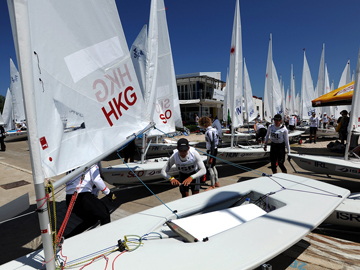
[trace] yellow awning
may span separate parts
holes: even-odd
[[[330,106],[347,105],[351,105],[354,87],[354,81],[350,83],[332,91],[313,100],[312,101],[312,106],[315,107]]]

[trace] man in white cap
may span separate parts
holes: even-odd
[[[314,136],[314,144],[316,144],[317,135],[317,131],[319,127],[319,120],[317,116],[316,115],[315,110],[314,112],[313,110],[312,115],[309,120],[310,126],[310,136],[309,143],[311,143],[312,139],[313,134]]]
[[[326,129],[327,123],[328,125],[330,119],[331,119],[329,116],[328,117],[326,112],[323,113],[323,119],[322,117],[321,121],[323,125],[323,128]]]

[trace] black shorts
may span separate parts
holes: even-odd
[[[312,134],[316,135],[317,129],[317,127],[310,127],[310,134]]]
[[[289,125],[289,130],[291,131],[295,129],[295,126],[293,125]]]
[[[191,183],[192,184],[199,184],[197,185],[190,185],[188,186],[180,185],[180,191],[181,193],[188,192],[190,188],[192,192],[201,190],[200,189],[200,180],[199,178],[195,178]],[[194,172],[188,173],[179,173],[179,180],[181,184],[182,182],[195,173],[195,170]]]
[[[265,128],[261,128],[257,131],[256,136],[256,140],[259,140],[257,139],[262,138],[264,140],[265,137],[267,133],[267,130]]]

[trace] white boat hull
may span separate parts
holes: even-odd
[[[168,203],[168,207],[173,210],[177,210],[177,214],[183,219],[189,216],[216,211],[229,208],[242,197],[248,197],[252,203],[259,198],[263,197],[263,206],[274,210],[263,215],[209,237],[207,242],[187,243],[166,226],[163,222],[177,219],[176,215],[163,205],[129,216],[66,240],[62,248],[62,253],[67,256],[67,267],[84,260],[84,256],[113,247],[117,244],[119,239],[124,239],[124,235],[137,235],[142,236],[152,232],[138,249],[132,252],[125,252],[118,258],[119,252],[114,252],[107,255],[110,264],[114,264],[115,269],[119,268],[130,269],[144,269],[155,268],[160,270],[165,269],[233,269],[253,269],[268,261],[289,248],[305,236],[327,218],[349,194],[348,190],[325,183],[302,177],[286,174],[277,174],[274,182],[270,177],[263,177],[227,186]],[[37,269],[41,268],[43,257],[42,251],[37,251],[33,253],[3,265],[0,269]],[[104,269],[105,260],[99,259],[88,265],[85,269]],[[216,250],[218,256],[194,256],[194,254],[211,254]],[[207,225],[214,227],[219,220],[214,220]],[[79,269],[86,263],[82,263],[70,269]],[[323,195],[313,193],[315,187],[319,190]]]
[[[113,185],[126,184],[140,183],[137,177],[138,177],[143,181],[149,181],[163,178],[161,175],[161,171],[169,159],[170,158],[161,158],[149,159],[142,165],[140,161],[136,162],[106,167],[101,169],[104,180],[108,183]],[[168,174],[172,176],[178,175],[179,173],[175,165],[169,170]],[[206,156],[202,156],[205,163],[207,159]]]
[[[328,156],[328,157],[312,155],[298,154],[294,154],[292,153],[287,155],[292,158],[297,165],[303,169],[308,171],[312,171],[316,173],[331,175],[336,175],[353,178],[360,178],[360,159],[354,158],[350,158],[349,160],[345,160],[344,157]]]
[[[344,226],[355,227],[360,227],[360,193],[355,193],[353,194],[352,194],[343,201],[336,209],[324,222],[324,224],[328,224]]]
[[[229,147],[223,148],[218,148],[218,152],[217,157],[219,158],[216,163],[226,163],[225,161],[231,162],[234,163],[246,162],[256,160],[267,158],[270,156],[270,150],[271,146],[267,146],[267,151],[264,151],[263,147],[259,145],[260,146],[240,146],[233,148]]]
[[[21,130],[19,131],[10,131],[6,132],[6,138],[4,139],[5,143],[7,141],[16,140],[27,139],[28,134],[26,130],[24,131],[25,130]]]
[[[234,143],[244,143],[254,138],[255,138],[255,134],[247,133],[235,133],[234,136]],[[223,142],[226,143],[230,143],[231,141],[231,134],[223,134],[222,139]]]

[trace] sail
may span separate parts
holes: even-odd
[[[145,110],[141,92],[135,73],[116,6],[114,1],[85,0],[71,1],[29,1],[25,4],[20,0],[14,2],[15,17],[14,40],[18,44],[21,75],[27,112],[34,114],[27,117],[33,163],[40,163],[47,177],[58,175],[88,162],[115,147],[132,134],[144,128],[149,121]],[[81,124],[76,117],[74,128],[68,128],[64,123],[64,110],[74,110],[82,120]]]
[[[147,25],[145,24],[137,37],[131,47],[130,52],[131,57],[134,67],[139,83],[143,95],[145,94],[146,76],[146,67],[147,45]]]
[[[284,83],[283,81],[281,86],[282,102],[281,106],[282,110],[282,115],[284,118],[285,114],[286,104],[286,100],[284,87]]]
[[[276,70],[273,60],[272,55],[272,36],[270,33],[270,37],[268,53],[265,84],[264,95],[264,115],[266,121],[271,122],[272,117],[276,114],[282,114],[282,98],[281,89]]]
[[[247,119],[248,122],[252,121],[256,118],[254,105],[253,100],[252,90],[249,76],[247,68],[245,61],[245,57],[244,60],[244,84],[245,102],[246,111]]]
[[[242,48],[241,27],[240,12],[239,1],[237,0],[236,3],[234,18],[232,35],[230,55],[229,77],[228,92],[228,98],[230,102],[230,114],[233,127],[238,127],[243,124],[242,105],[242,101],[243,93],[242,95],[243,83],[243,63]]]
[[[339,88],[350,83],[351,81],[351,75],[350,64],[350,60],[348,60],[346,65],[344,69],[339,82],[338,87]],[[336,117],[339,117],[342,110],[346,110],[349,111],[351,110],[351,106],[343,105],[337,107],[337,113]]]
[[[325,44],[323,44],[323,48],[321,56],[319,68],[318,79],[317,83],[316,88],[315,98],[320,96],[324,94],[325,72]],[[320,113],[321,116],[322,114],[323,109],[316,109],[318,117]]]
[[[290,113],[291,115],[295,113],[295,100],[296,96],[295,93],[295,75],[293,73],[293,65],[291,65],[291,76],[290,93]]]
[[[301,103],[301,99],[299,93],[296,94],[295,103],[295,113],[296,115],[300,115]]]
[[[9,88],[8,88],[5,100],[5,102],[3,110],[3,116],[5,131],[13,130],[15,127],[14,128],[13,113],[13,107],[12,96]]]
[[[0,112],[0,125],[4,125],[4,121],[2,116]]]
[[[303,65],[302,84],[301,92],[302,104],[302,115],[301,115],[303,120],[307,120],[310,119],[312,112],[316,110],[312,107],[311,101],[314,99],[314,89],[310,71],[306,57],[305,50],[304,52],[304,61]]]
[[[326,94],[330,92],[330,87],[329,76],[327,66],[325,63],[325,81],[324,90],[324,94]],[[332,106],[328,106],[323,108],[323,112],[326,112],[328,116],[330,116],[334,115],[334,107]]]
[[[144,97],[150,117],[155,123],[157,128],[163,132],[152,132],[152,134],[161,134],[175,131],[175,126],[182,127],[182,123],[175,74],[171,48],[165,11],[164,0],[152,0],[151,5],[149,26],[147,58],[146,79],[146,92]]]
[[[11,58],[10,59],[10,90],[12,95],[13,107],[13,113],[15,122],[20,122],[24,121],[26,117],[25,116],[24,104],[22,91],[22,87],[20,78],[19,73],[13,62]]]
[[[285,115],[289,115],[290,113],[290,107],[289,92],[289,85],[286,93],[285,102]]]
[[[223,114],[223,118],[228,124],[228,115],[230,107],[229,101],[230,103],[230,101],[228,97],[228,90],[229,76],[229,72],[227,72],[226,85],[223,90],[224,92]]]
[[[359,107],[360,101],[360,53],[360,49],[359,52],[357,62],[357,66],[356,70],[354,86],[353,95],[353,101],[352,101],[350,117],[348,127],[348,131],[346,148],[345,157],[346,161],[348,158],[348,154],[350,146],[351,137],[354,131],[355,132],[360,135],[360,105]]]

